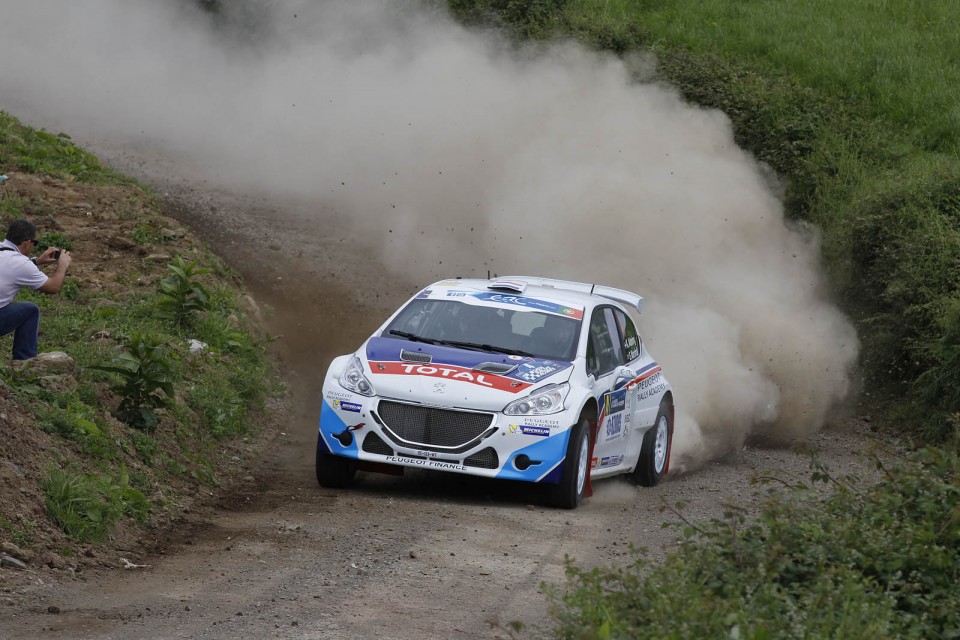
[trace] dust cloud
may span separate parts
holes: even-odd
[[[639,77],[625,62],[569,44],[515,48],[489,32],[466,31],[429,2],[233,2],[216,18],[187,2],[146,0],[35,0],[7,4],[0,20],[0,107],[35,126],[161,151],[182,171],[222,187],[295,197],[349,219],[351,234],[381,242],[380,261],[422,284],[440,277],[522,273],[601,283],[636,291],[648,300],[640,324],[643,336],[675,387],[678,414],[674,465],[690,465],[742,444],[750,434],[786,440],[820,429],[848,392],[858,347],[854,329],[829,300],[821,274],[816,233],[786,224],[774,185],[753,158],[735,145],[726,115],[684,103],[675,90]],[[649,60],[639,75],[653,77]],[[328,221],[317,213],[318,234]]]

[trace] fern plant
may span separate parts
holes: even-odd
[[[113,388],[122,398],[116,414],[119,419],[134,427],[149,431],[155,430],[158,420],[156,410],[167,405],[174,395],[172,377],[172,368],[163,351],[162,343],[155,338],[135,333],[128,340],[123,351],[114,358],[111,365],[92,368],[120,375],[121,383]]]
[[[182,326],[188,323],[195,313],[206,310],[210,307],[209,297],[206,290],[201,283],[194,280],[195,277],[209,272],[209,269],[198,267],[196,262],[186,262],[181,256],[177,256],[167,267],[171,275],[161,280],[159,284],[160,297],[157,303],[158,316]]]

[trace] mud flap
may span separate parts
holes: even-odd
[[[588,458],[588,464],[587,475],[583,495],[584,498],[593,496],[592,482],[591,480],[594,458],[594,446],[599,434],[598,433],[598,423],[590,423],[590,428],[592,436],[590,440]]]
[[[669,429],[668,438],[667,459],[665,463],[663,474],[665,476],[669,474],[670,461],[673,452],[672,443],[674,433],[675,413],[674,405],[671,401],[670,406]]]

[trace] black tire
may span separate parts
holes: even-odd
[[[589,473],[590,457],[590,423],[586,417],[581,417],[580,422],[572,429],[564,464],[564,469],[559,484],[550,487],[548,498],[550,505],[565,509],[575,509],[582,499],[586,486]]]
[[[329,488],[345,488],[351,485],[355,476],[357,465],[356,460],[322,452],[318,444],[315,464],[317,481],[321,486]]]
[[[655,486],[661,481],[665,474],[670,452],[672,425],[672,406],[665,400],[660,406],[654,425],[645,433],[637,465],[634,472],[635,477],[638,483],[643,486]]]

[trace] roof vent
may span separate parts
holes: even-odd
[[[523,293],[527,285],[525,282],[517,280],[511,280],[502,279],[494,281],[488,285],[487,289],[504,290],[519,293]]]

